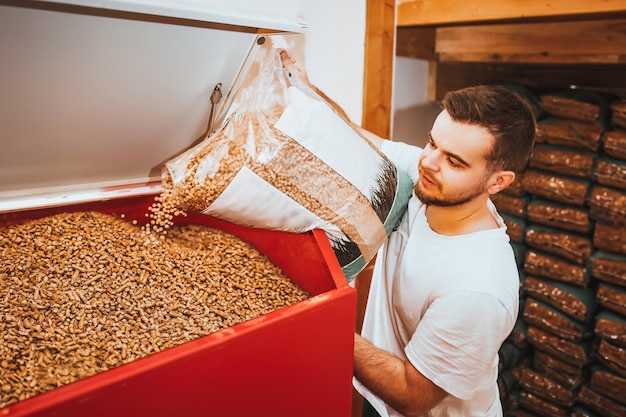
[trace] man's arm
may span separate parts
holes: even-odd
[[[421,374],[408,360],[404,361],[397,357],[377,348],[371,343],[355,333],[354,362],[354,375],[362,384],[379,397],[386,403],[397,411],[407,416],[419,416],[423,415],[444,399],[447,393]]]

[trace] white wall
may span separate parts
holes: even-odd
[[[427,135],[435,118],[440,111],[439,102],[431,102],[427,100],[428,61],[400,57],[396,57],[394,69],[393,117],[392,139],[420,146],[424,146],[427,140]]]
[[[355,123],[360,124],[362,119],[362,110],[364,70],[366,0],[266,0],[263,4],[264,9],[279,5],[285,13],[303,18],[309,26],[301,37],[303,42],[296,39],[290,39],[287,45],[292,45],[305,62],[310,80],[343,108]],[[257,0],[246,0],[253,3]]]

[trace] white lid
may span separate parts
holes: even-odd
[[[0,212],[14,210],[158,191],[162,164],[205,137],[211,112],[211,94],[218,83],[222,84],[222,99],[214,110],[214,128],[218,126],[248,68],[260,34],[302,30],[304,22],[273,19],[190,3],[155,0],[118,1],[102,0],[97,3],[100,8],[84,7],[95,3],[88,0],[28,2],[29,7],[0,5],[0,132],[2,144],[0,155]]]

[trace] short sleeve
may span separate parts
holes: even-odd
[[[493,369],[502,343],[510,333],[516,320],[499,301],[496,297],[485,293],[465,291],[453,293],[437,299],[430,305],[405,350],[408,359],[424,376],[453,396],[465,400],[469,400],[478,387],[484,383],[486,373]]]
[[[400,142],[396,142],[389,140],[382,140],[381,151],[393,162],[397,169],[401,170],[408,174],[414,184],[416,183],[419,175],[418,172],[418,164],[422,149],[416,146],[415,146]]]

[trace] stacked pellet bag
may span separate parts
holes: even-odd
[[[598,94],[581,90],[567,90],[541,96],[542,107],[550,116],[539,124],[536,149],[533,155],[529,172],[524,181],[524,188],[535,195],[537,207],[546,214],[551,206],[558,218],[552,219],[546,216],[529,216],[529,220],[541,226],[534,229],[534,238],[526,234],[532,244],[525,262],[525,271],[536,276],[535,289],[528,288],[529,293],[536,293],[534,306],[525,310],[523,316],[531,329],[529,340],[535,347],[532,370],[528,370],[529,378],[521,383],[528,393],[522,405],[535,412],[543,411],[551,415],[564,415],[575,412],[587,413],[592,412],[577,400],[588,381],[594,361],[594,320],[598,310],[596,294],[597,283],[591,276],[590,260],[595,251],[592,241],[594,224],[589,205],[595,168],[602,152],[601,144],[604,133],[610,128],[608,101]]]
[[[236,95],[230,115],[214,134],[167,163],[163,173],[164,188],[183,210],[203,213],[237,224],[259,228],[303,232],[317,228],[325,231],[347,279],[351,279],[367,265],[403,214],[412,192],[412,184],[408,175],[397,171],[391,162],[353,128],[350,122],[310,88],[289,75],[282,66],[278,52],[270,46],[261,49],[260,70],[253,80]]]
[[[527,341],[532,347],[531,365],[522,370],[519,381],[520,391],[518,405],[523,409],[543,416],[592,415],[599,412],[583,400],[596,365],[596,317],[600,309],[597,296],[598,282],[592,272],[593,261],[599,253],[593,242],[596,219],[591,201],[597,182],[597,168],[604,157],[601,140],[610,127],[610,114],[609,101],[597,94],[581,90],[567,90],[538,96],[545,116],[539,120],[535,148],[528,168],[520,180],[522,189],[527,193],[523,199],[525,216],[523,272],[525,297],[521,318],[526,323]]]
[[[591,260],[591,275],[597,282],[597,299],[601,308],[595,319],[595,332],[594,355],[596,362],[591,369],[589,381],[581,390],[577,399],[589,409],[603,416],[626,416],[626,116],[626,102],[617,100],[611,103],[611,118],[613,130],[606,132],[603,141],[603,151],[599,157],[594,176],[594,183],[589,200],[590,216],[595,222],[593,237],[593,243],[596,249]]]

